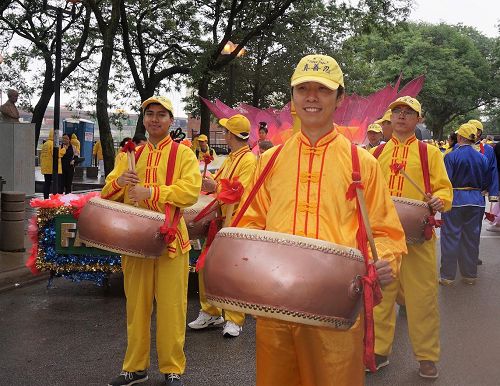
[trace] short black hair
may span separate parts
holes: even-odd
[[[164,107],[169,113],[171,119],[174,119],[173,113],[169,110],[165,108],[162,104],[155,102],[149,104],[144,108],[143,112],[145,113],[148,108],[153,105],[158,105]]]
[[[263,131],[267,134],[268,133],[267,122],[259,122],[259,129],[257,130],[262,131]]]

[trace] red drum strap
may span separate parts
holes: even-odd
[[[367,270],[366,274],[362,277],[364,304],[364,317],[365,321],[364,332],[364,363],[367,368],[374,372],[376,371],[374,348],[375,337],[374,332],[374,326],[373,309],[382,299],[382,295],[375,266],[368,262],[368,239],[366,229],[364,224],[360,207],[360,203],[355,191],[359,189],[363,190],[364,188],[361,182],[361,172],[357,145],[351,144],[352,170],[352,182],[346,194],[347,199],[351,200],[356,196],[358,228],[356,236],[358,248],[364,256]]]
[[[426,193],[432,193],[430,181],[429,167],[428,160],[428,153],[427,144],[421,141],[418,141],[420,159],[422,168],[424,184]]]
[[[386,144],[387,143],[383,143],[383,144],[378,145],[374,151],[372,155],[377,159],[378,159],[384,148]]]
[[[165,242],[168,244],[172,243],[176,239],[177,228],[181,217],[180,208],[176,207],[172,222],[170,222],[170,218],[171,210],[172,205],[165,203],[165,221],[164,225],[160,228],[160,232],[164,237]],[[167,163],[166,184],[167,186],[172,185],[176,159],[178,149],[179,145],[176,141],[172,141],[171,147]]]

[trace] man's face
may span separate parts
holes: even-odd
[[[200,149],[204,152],[206,152],[208,150],[208,146],[206,141],[199,141],[199,143]]]
[[[65,135],[63,135],[62,138],[62,143],[65,145],[69,145],[70,141],[70,140],[69,136]]]
[[[389,121],[385,121],[380,124],[382,128],[383,133],[383,137],[385,140],[389,140],[392,136],[393,129],[392,128],[392,123]]]
[[[144,118],[143,122],[146,129],[151,139],[159,139],[164,137],[168,135],[169,128],[173,121],[168,110],[160,104],[152,104],[147,106],[144,113]]]
[[[317,129],[319,130],[333,127],[333,115],[337,105],[337,90],[332,90],[321,84],[316,82],[306,82],[293,87],[293,100],[297,114],[301,121],[303,127],[310,129]]]
[[[267,134],[265,130],[259,130],[259,140],[265,140],[267,136]]]
[[[417,124],[420,120],[417,112],[409,107],[405,105],[397,105],[392,110],[391,121],[391,125],[394,133],[402,135],[414,132]]]
[[[368,131],[367,133],[367,137],[371,145],[372,144],[378,144],[382,138],[382,133],[380,133],[372,131]]]

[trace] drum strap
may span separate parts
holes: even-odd
[[[235,160],[233,168],[230,174],[230,175],[226,178],[231,179],[236,170],[237,167],[240,162],[246,153],[250,152],[251,151],[249,147],[248,149],[249,150],[244,152]],[[224,169],[223,168],[219,170],[214,177],[214,179],[217,179],[221,174]]]
[[[352,182],[346,193],[346,199],[349,200],[356,198],[358,229],[356,234],[357,244],[365,259],[365,265],[367,270],[366,275],[361,278],[363,285],[364,309],[365,328],[364,333],[364,364],[371,371],[376,371],[374,351],[374,344],[375,340],[374,327],[373,309],[382,299],[382,295],[378,281],[377,273],[374,264],[370,264],[368,260],[368,242],[367,231],[364,224],[359,199],[355,190],[365,190],[361,180],[361,171],[357,146],[351,143],[352,173]]]
[[[423,175],[424,184],[426,193],[432,193],[431,189],[430,178],[429,170],[428,157],[428,153],[427,144],[421,141],[418,141],[419,151],[419,153],[421,164]]]
[[[178,224],[179,224],[181,215],[179,207],[175,207],[174,215],[172,221],[170,222],[171,209],[172,205],[165,203],[165,220],[164,224],[160,228],[160,232],[164,237],[166,244],[170,244],[174,241],[176,237]],[[172,141],[171,148],[169,154],[167,163],[166,182],[166,186],[172,185],[177,153],[179,145],[176,141]]]
[[[272,155],[269,161],[261,173],[254,185],[247,198],[239,210],[231,225],[231,226],[235,227],[239,222],[250,205],[255,197],[258,191],[264,182],[266,178],[270,172],[277,158],[283,147],[283,145],[279,145],[276,151]]]
[[[378,159],[384,148],[386,144],[387,143],[383,143],[383,144],[378,145],[374,151],[372,155],[377,159]]]

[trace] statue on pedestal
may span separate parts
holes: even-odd
[[[15,105],[16,101],[17,103],[19,92],[13,89],[9,89],[7,92],[8,99],[7,102],[0,106],[0,120],[7,122],[19,122],[19,111]]]

